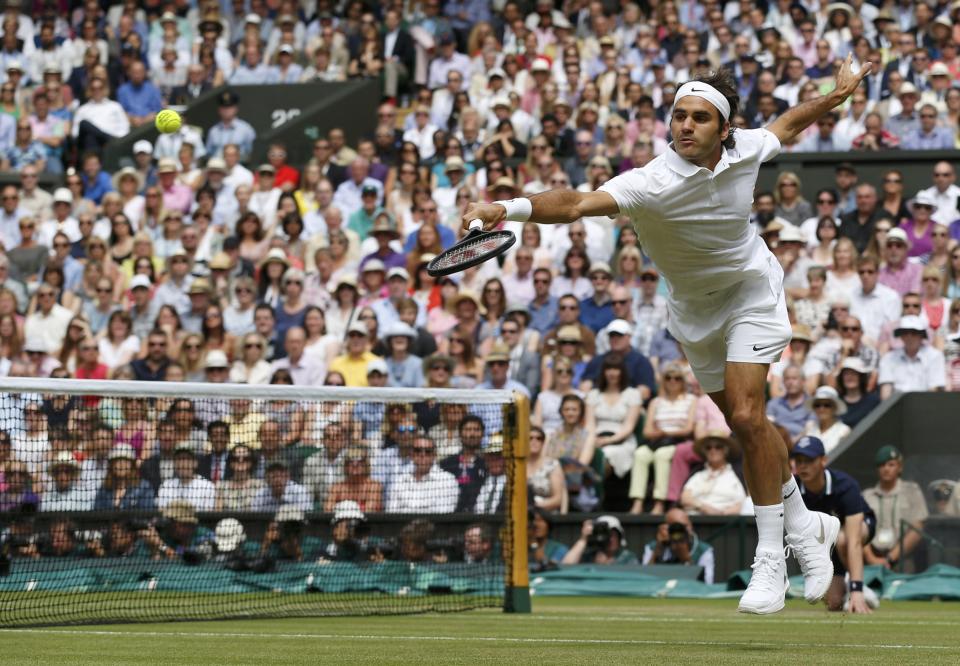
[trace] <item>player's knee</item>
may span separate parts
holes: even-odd
[[[733,406],[728,418],[730,426],[744,446],[749,446],[748,442],[757,440],[766,427],[766,415],[760,410],[748,403],[744,402]]]

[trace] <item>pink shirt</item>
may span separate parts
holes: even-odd
[[[176,210],[186,214],[190,209],[193,196],[193,192],[188,186],[178,183],[174,183],[171,188],[162,190],[163,202],[164,208],[170,210]]]
[[[923,265],[908,262],[899,269],[895,269],[888,264],[888,265],[880,269],[878,282],[896,291],[901,297],[911,292],[920,294]]]

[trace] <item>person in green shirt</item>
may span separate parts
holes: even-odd
[[[634,565],[639,564],[636,554],[626,548],[627,543],[622,525],[616,517],[608,515],[604,515],[592,520],[587,520],[583,523],[580,537],[573,545],[560,562],[565,565],[575,564]]]
[[[269,523],[260,546],[260,555],[277,561],[310,562],[316,560],[322,548],[322,543],[319,538],[303,534],[306,523],[303,511],[294,505],[287,504],[280,507],[275,515],[274,520]]]
[[[350,215],[347,224],[347,228],[355,232],[362,239],[367,238],[374,224],[375,219],[383,210],[378,204],[378,192],[376,188],[372,186],[364,186],[361,191],[361,207]]]

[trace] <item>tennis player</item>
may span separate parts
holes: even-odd
[[[855,74],[849,56],[838,72],[834,91],[788,110],[765,129],[741,130],[730,127],[740,101],[731,75],[724,70],[687,82],[677,90],[671,121],[671,148],[645,166],[614,177],[594,192],[549,191],[526,198],[470,205],[462,219],[464,226],[479,218],[489,231],[505,220],[551,224],[571,223],[583,217],[625,215],[631,219],[645,252],[652,258],[668,286],[669,330],[679,341],[699,382],[721,409],[744,450],[744,471],[754,504],[759,537],[751,580],[739,604],[739,611],[766,615],[783,609],[787,582],[783,530],[805,577],[805,598],[813,604],[825,595],[831,583],[833,568],[830,555],[841,526],[835,517],[807,510],[790,473],[786,445],[765,416],[765,386],[769,364],[779,359],[791,336],[783,288],[783,270],[748,221],[760,164],[775,157],[785,144],[851,95],[871,68],[868,62]],[[862,593],[851,592],[851,611],[867,611]]]

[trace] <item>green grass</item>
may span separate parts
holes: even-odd
[[[363,663],[430,664],[603,664],[607,666],[641,663],[831,664],[895,663],[900,664],[954,664],[960,662],[960,605],[932,602],[886,602],[870,617],[830,614],[820,607],[793,600],[783,612],[766,618],[737,615],[735,600],[702,601],[578,598],[536,598],[532,615],[510,615],[488,610],[442,615],[433,614],[393,617],[343,617],[91,626],[0,630],[0,652],[4,664],[38,663],[105,664]]]

